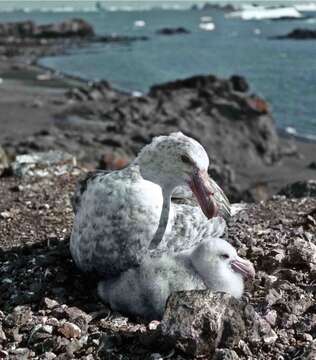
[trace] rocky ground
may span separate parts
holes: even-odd
[[[316,357],[315,339],[316,333],[315,283],[316,279],[316,198],[289,199],[282,196],[259,204],[249,205],[248,209],[235,217],[229,225],[229,239],[238,249],[240,254],[253,262],[257,271],[255,281],[249,285],[242,301],[236,302],[226,296],[200,292],[177,294],[169,301],[166,313],[161,323],[153,322],[147,324],[139,319],[128,319],[122,314],[114,313],[99,301],[96,295],[96,278],[81,274],[76,268],[70,256],[68,246],[73,216],[70,201],[76,182],[85,170],[77,167],[69,156],[59,167],[42,165],[36,169],[14,167],[15,173],[23,176],[8,175],[0,178],[0,357],[11,359],[52,359],[56,357],[60,359],[182,359],[186,358],[229,359],[312,359]],[[191,310],[179,306],[179,302],[194,305]]]
[[[315,178],[315,157],[316,145],[279,138],[269,106],[265,101],[252,93],[245,79],[237,76],[222,80],[213,76],[199,76],[153,87],[148,94],[123,94],[113,89],[108,83],[86,84],[76,79],[70,79],[30,64],[42,54],[43,49],[54,52],[63,50],[66,43],[80,46],[75,35],[65,42],[59,36],[42,43],[36,34],[40,31],[56,31],[56,27],[43,29],[32,25],[22,53],[6,52],[8,48],[19,49],[2,41],[0,67],[0,128],[0,325],[0,358],[17,359],[39,358],[44,359],[182,359],[186,358],[227,359],[316,359],[316,311],[315,305],[316,257],[316,217],[315,182],[306,180]],[[229,223],[229,238],[240,254],[253,262],[257,272],[255,281],[248,285],[244,300],[237,302],[225,295],[215,295],[208,292],[180,293],[171,297],[163,321],[146,324],[140,319],[129,319],[113,312],[98,300],[95,292],[97,279],[80,273],[71,261],[68,246],[73,217],[70,200],[76,182],[89,167],[118,168],[127,164],[142,146],[150,141],[152,136],[180,130],[194,137],[205,146],[212,160],[210,171],[232,200],[265,200],[251,205]],[[52,165],[49,154],[39,167],[13,165],[16,155],[58,149],[72,154]],[[270,198],[287,184],[299,180],[303,182],[283,188],[282,196]],[[13,33],[12,41],[20,41],[21,35]],[[81,167],[75,165],[74,155]],[[0,31],[12,31],[9,27]]]
[[[249,201],[266,199],[290,182],[315,178],[315,169],[309,166],[313,162],[316,145],[280,138],[276,131],[274,122],[267,103],[251,93],[246,80],[237,76],[227,79],[220,79],[213,76],[199,76],[153,87],[149,94],[138,96],[123,94],[113,89],[106,82],[82,85],[78,80],[64,79],[50,72],[47,80],[41,80],[41,76],[47,74],[38,68],[12,65],[2,63],[4,81],[0,89],[0,105],[2,109],[0,142],[11,158],[22,153],[60,149],[75,155],[80,162],[103,168],[116,168],[124,165],[134,158],[140,148],[149,142],[153,136],[180,130],[200,141],[206,148],[211,158],[211,173],[233,201],[245,200]]]

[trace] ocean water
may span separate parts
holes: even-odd
[[[98,34],[146,35],[151,39],[127,44],[94,44],[85,48],[70,52],[66,55],[41,59],[41,64],[72,75],[94,80],[106,79],[119,89],[145,92],[154,84],[199,74],[214,74],[220,77],[229,77],[234,74],[244,75],[249,82],[252,91],[265,98],[269,103],[278,128],[288,131],[307,138],[316,139],[316,41],[270,40],[268,37],[287,33],[297,27],[316,29],[316,16],[306,20],[283,21],[245,21],[238,19],[226,19],[223,12],[215,10],[209,11],[182,11],[153,9],[149,11],[134,11],[55,13],[32,12],[27,14],[20,12],[0,13],[0,21],[13,21],[31,18],[39,23],[55,22],[74,17],[81,17],[93,24]],[[181,25],[192,32],[186,35],[162,36],[155,33],[161,27],[179,27]],[[215,31],[204,31],[199,28],[201,16],[211,16],[215,25]],[[139,20],[145,21],[146,26],[139,28],[133,24]]]

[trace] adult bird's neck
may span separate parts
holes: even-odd
[[[163,204],[161,213],[158,227],[156,232],[149,246],[149,249],[153,249],[157,248],[161,241],[166,231],[168,224],[170,211],[171,201],[172,190],[170,188],[166,188],[162,190],[163,198]]]

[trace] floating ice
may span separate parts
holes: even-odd
[[[306,4],[300,4],[294,5],[295,9],[301,12],[316,12],[316,3],[308,3]]]
[[[286,127],[285,130],[288,134],[295,135],[297,134],[297,130],[293,127]]]
[[[228,18],[240,18],[244,20],[261,20],[274,19],[291,18],[295,19],[296,18],[302,18],[303,16],[297,9],[293,7],[275,8],[267,8],[260,6],[256,7],[252,7],[230,13],[225,16]]]
[[[138,20],[134,21],[134,26],[137,27],[144,27],[146,26],[146,22],[143,20]]]
[[[208,22],[210,23],[201,23],[199,24],[199,28],[205,31],[212,31],[216,28],[215,27],[214,23]]]
[[[201,18],[200,16],[200,21],[203,23],[207,23],[212,22],[213,18],[210,16],[202,16]]]

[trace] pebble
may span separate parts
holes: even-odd
[[[9,219],[11,217],[11,213],[8,211],[4,211],[0,213],[1,218],[5,219]]]
[[[7,340],[6,334],[4,332],[0,324],[0,343],[6,340]]]
[[[75,324],[69,322],[65,322],[58,330],[58,332],[62,334],[67,338],[69,339],[74,338],[80,338],[81,336],[81,329]]]
[[[277,340],[278,336],[275,331],[271,329],[271,332],[270,330],[269,334],[263,336],[263,339],[266,344],[272,344]]]
[[[40,358],[40,359],[45,360],[52,360],[56,358],[58,356],[55,353],[51,352],[45,352]]]
[[[59,305],[57,301],[46,297],[44,299],[44,303],[46,307],[46,308],[51,309]]]
[[[268,311],[266,315],[265,314],[264,318],[271,326],[275,326],[277,317],[277,311],[275,310],[272,310]]]

